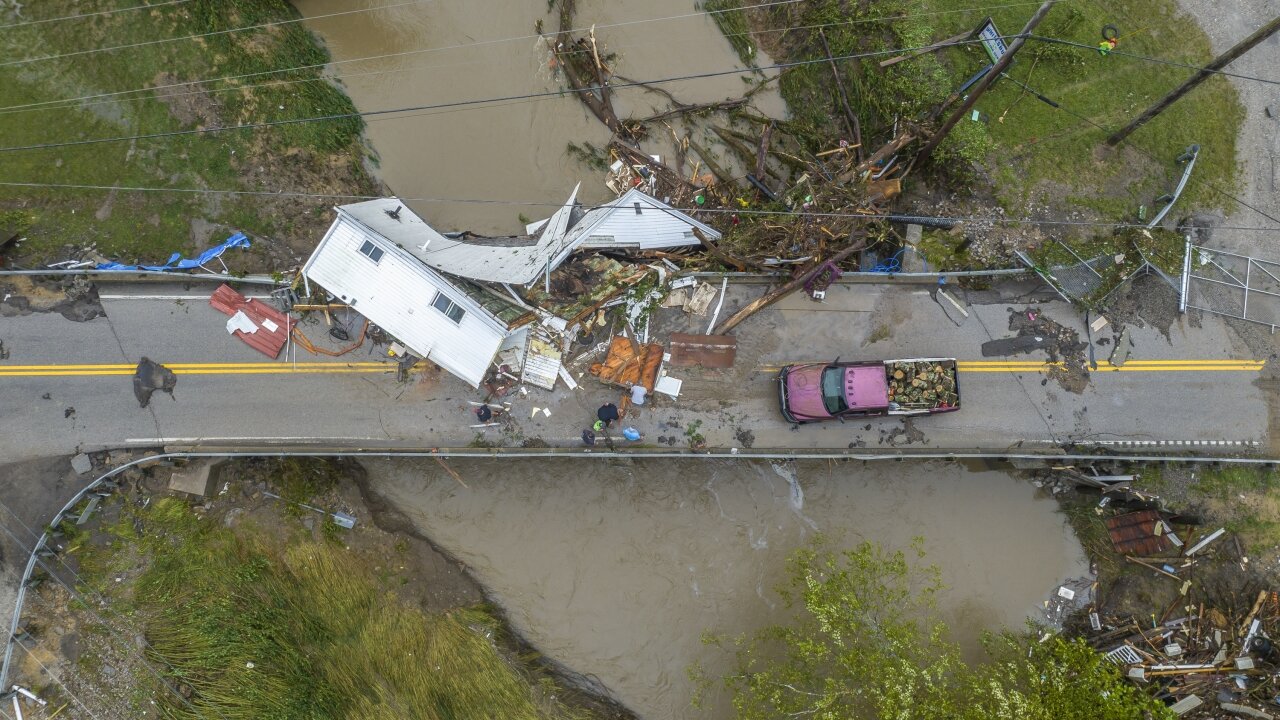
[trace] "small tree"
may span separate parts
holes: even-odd
[[[1068,640],[1055,636],[1041,642],[1030,633],[1016,634],[1006,632],[984,638],[990,661],[972,669],[968,676],[967,702],[961,720],[1125,720],[1174,718],[1173,712],[1122,678],[1118,669],[1081,639]]]
[[[991,661],[971,668],[961,661],[959,650],[936,614],[936,596],[942,588],[937,567],[920,565],[923,555],[919,539],[912,546],[913,559],[866,541],[844,552],[834,552],[821,542],[796,552],[789,561],[789,581],[778,590],[789,616],[784,622],[728,642],[735,652],[735,669],[724,680],[739,720],[798,718],[822,720],[1158,720],[1173,717],[1164,706],[1125,681],[1114,666],[1081,640],[1069,641],[1054,637],[1040,643],[1034,633],[989,635],[984,640]],[[710,683],[696,668],[692,673],[704,688]],[[724,639],[711,637],[707,641],[720,645]]]
[[[902,552],[888,553],[873,543],[863,543],[839,554],[820,545],[800,550],[789,561],[790,581],[778,590],[794,619],[788,624],[769,627],[752,636],[735,638],[736,672],[724,678],[739,719],[746,720],[787,717],[845,720],[852,718],[914,719],[950,718],[956,715],[950,679],[960,666],[958,648],[946,639],[946,626],[934,617],[935,597],[941,586],[937,568],[913,566]],[[917,561],[923,555],[918,544],[914,546]]]

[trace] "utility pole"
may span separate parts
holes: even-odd
[[[1123,128],[1109,136],[1106,141],[1107,145],[1114,147],[1134,131],[1163,111],[1211,75],[1215,73],[1261,42],[1280,30],[1280,17],[1276,17],[1251,35],[1218,57],[1160,100]]]
[[[960,119],[968,113],[979,98],[1006,69],[1031,32],[1043,19],[1056,0],[1046,0],[1038,9],[995,64],[971,91],[961,105],[934,134],[917,155],[917,160],[927,159]]]

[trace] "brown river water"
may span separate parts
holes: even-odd
[[[549,97],[422,111],[370,118],[367,133],[380,158],[380,174],[395,194],[409,199],[408,205],[441,230],[464,229],[493,234],[522,232],[519,214],[535,219],[545,217],[564,201],[579,180],[584,184],[579,198],[589,203],[609,199],[602,174],[565,155],[568,142],[605,145],[611,134],[575,97],[557,94]],[[362,112],[557,91],[561,85],[550,65],[550,52],[534,30],[539,19],[549,33],[558,27],[558,19],[547,14],[547,0],[432,0],[403,4],[406,0],[293,0],[311,28],[327,43],[335,63],[332,70]],[[697,12],[694,0],[580,0],[574,26],[595,28],[601,46],[618,56],[615,67],[619,74],[640,81],[741,68],[737,55],[709,17]],[[737,74],[661,85],[685,103],[706,102],[741,96],[746,86]],[[635,87],[617,90],[614,104],[620,117],[647,114],[652,107],[666,107],[666,100]],[[786,107],[772,87],[756,96],[753,104],[766,115],[781,116]],[[384,8],[324,19],[318,16],[363,8]],[[442,202],[438,199],[491,200],[502,204]],[[670,151],[660,141],[645,150],[660,155]],[[755,62],[766,67],[773,61],[759,53]],[[353,60],[392,55],[375,60]]]
[[[466,488],[433,463],[402,461],[367,462],[371,487],[406,513],[422,533],[466,564],[505,609],[517,630],[545,655],[580,673],[594,675],[616,698],[648,720],[731,717],[726,698],[715,696],[701,712],[690,707],[693,686],[686,669],[698,662],[715,678],[729,669],[729,657],[699,640],[706,630],[732,635],[754,630],[781,618],[775,587],[784,580],[786,556],[821,533],[837,548],[872,539],[892,549],[908,549],[914,537],[923,537],[928,562],[939,565],[948,590],[941,600],[945,617],[970,658],[978,656],[977,639],[982,630],[1021,626],[1027,617],[1035,617],[1061,581],[1088,573],[1082,549],[1052,499],[1038,497],[1035,487],[999,472],[967,470],[955,464],[683,461],[551,460],[450,461]]]

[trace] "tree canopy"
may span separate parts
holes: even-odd
[[[730,639],[709,637],[708,641],[730,647],[736,656],[734,670],[723,679],[739,720],[798,718],[821,720],[1116,720],[1173,718],[1165,706],[1122,679],[1117,668],[1082,641],[1053,636],[1044,640],[1029,631],[985,635],[986,661],[972,666],[962,662],[959,648],[937,614],[937,596],[943,588],[937,567],[924,565],[920,542],[913,545],[910,555],[868,542],[837,552],[820,541],[795,553],[789,560],[789,582],[777,589],[784,602],[783,621],[754,633]],[[710,683],[695,670],[705,687]]]

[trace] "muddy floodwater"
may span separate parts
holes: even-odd
[[[1088,573],[1083,551],[1051,499],[1039,498],[1034,487],[998,472],[970,471],[953,464],[681,461],[553,460],[450,461],[466,488],[435,464],[403,461],[367,462],[372,488],[405,512],[422,532],[466,564],[506,610],[519,631],[544,654],[578,672],[595,676],[615,697],[646,719],[730,717],[726,699],[717,697],[701,712],[689,707],[693,688],[685,669],[698,662],[714,677],[728,669],[728,657],[699,642],[703,631],[742,634],[770,623],[781,612],[772,588],[785,579],[785,558],[820,532],[840,547],[870,539],[900,550],[923,536],[928,560],[939,565],[949,590],[942,600],[947,621],[972,656],[981,630],[1021,626],[1064,580]]]
[[[434,0],[406,4],[401,0],[295,0],[295,4],[330,49],[334,62],[332,70],[362,112],[553,92],[549,97],[509,100],[476,106],[430,109],[368,119],[368,135],[380,158],[381,175],[390,188],[414,209],[436,227],[493,234],[522,233],[521,214],[534,219],[548,216],[582,180],[581,200],[591,203],[609,198],[602,174],[565,155],[568,142],[606,144],[611,134],[574,96],[556,93],[562,84],[550,64],[551,54],[534,29],[540,19],[549,33],[558,27],[558,18],[547,14],[547,0],[472,0],[463,3]],[[617,55],[614,66],[619,75],[640,81],[741,68],[737,55],[709,17],[697,11],[694,0],[648,0],[637,2],[578,1],[575,27],[597,26],[596,37],[606,51]],[[661,85],[686,104],[741,96],[746,88],[739,73]],[[637,88],[620,88],[614,95],[619,117],[642,116],[666,100]],[[785,107],[772,87],[753,98],[757,110],[778,117]],[[645,146],[647,153],[668,153],[665,137]],[[429,199],[487,200],[500,203],[435,202]],[[363,8],[384,8],[326,18],[321,16]],[[761,53],[755,61],[765,67],[773,61]]]

